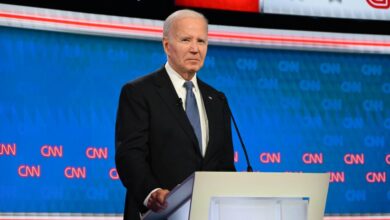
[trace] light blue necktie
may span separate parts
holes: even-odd
[[[192,82],[190,81],[186,81],[183,86],[186,88],[186,104],[185,102],[186,108],[186,113],[189,120],[193,128],[198,141],[201,152],[202,152],[202,140],[201,129],[200,118],[197,104],[195,96],[193,92],[193,88],[194,86]]]

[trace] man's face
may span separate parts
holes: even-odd
[[[163,38],[163,43],[164,49],[168,57],[168,61],[172,68],[180,74],[182,75],[188,74],[192,75],[200,69],[203,65],[204,61],[207,51],[208,42],[207,23],[203,19],[199,18],[188,17],[178,20],[173,23],[167,38]]]

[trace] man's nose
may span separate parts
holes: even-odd
[[[196,53],[199,52],[199,48],[197,42],[192,42],[190,45],[190,52]]]

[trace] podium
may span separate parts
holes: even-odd
[[[221,172],[196,172],[189,177],[171,191],[167,198],[168,208],[162,212],[156,213],[149,211],[143,216],[143,220],[229,220],[237,219],[254,220],[322,220],[324,212],[329,182],[329,173],[259,173]]]

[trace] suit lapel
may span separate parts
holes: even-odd
[[[209,139],[206,150],[205,157],[213,150],[213,143],[215,135],[216,127],[216,121],[215,123],[216,117],[216,113],[214,109],[214,105],[216,100],[218,97],[208,89],[208,88],[198,77],[198,84],[202,97],[206,112],[207,115],[209,135]]]
[[[173,115],[179,123],[181,127],[192,141],[195,148],[200,155],[200,152],[198,142],[195,134],[191,125],[183,108],[181,102],[180,104],[179,98],[169,77],[164,67],[162,69],[157,72],[155,79],[155,83],[158,93],[163,100],[167,105],[169,109]]]

